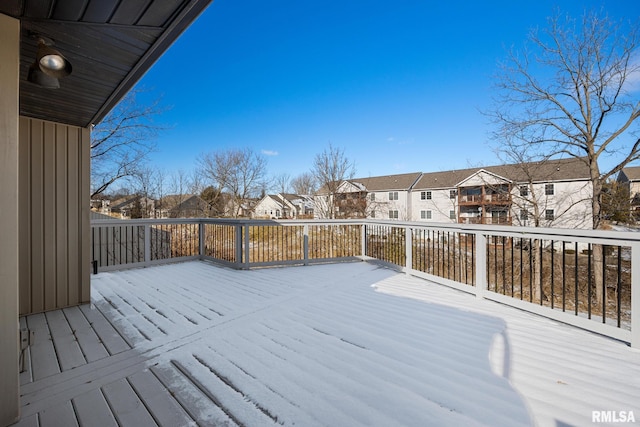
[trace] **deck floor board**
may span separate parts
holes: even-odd
[[[128,425],[142,427],[153,427],[157,425],[153,418],[141,400],[126,379],[120,379],[102,387],[103,393],[119,425]]]
[[[144,370],[136,373],[127,378],[129,382],[138,395],[144,402],[149,411],[153,417],[160,426],[179,426],[196,425],[193,420],[171,395],[169,392],[150,370]]]
[[[64,314],[64,310],[56,310],[45,313],[50,328],[51,336],[53,341],[60,366],[63,371],[75,368],[82,365],[86,364],[86,360],[80,348],[75,332],[70,326]]]
[[[30,348],[32,374],[34,381],[54,375],[61,371],[56,352],[53,343],[46,317],[44,313],[40,313],[26,317],[28,327],[34,334],[34,342]]]
[[[81,350],[87,362],[91,362],[102,359],[109,356],[109,353],[100,339],[83,314],[79,307],[71,307],[63,310],[65,316]]]
[[[98,426],[105,427],[118,426],[117,422],[101,390],[98,388],[77,396],[72,400],[77,416],[78,423],[82,426]]]
[[[71,427],[78,426],[78,423],[73,406],[70,401],[68,401],[61,405],[53,406],[41,411],[39,414],[40,427],[57,427],[66,426]]]
[[[90,304],[86,304],[78,307],[82,312],[101,342],[105,347],[109,354],[113,355],[130,349],[130,346],[120,334],[98,309]]]

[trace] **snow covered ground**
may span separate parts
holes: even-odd
[[[129,347],[105,351],[109,356],[86,362],[42,378],[35,376],[24,387],[22,425],[70,425],[60,420],[74,420],[82,425],[184,425],[415,426],[506,426],[529,425],[550,426],[591,425],[593,411],[632,411],[640,423],[640,352],[622,343],[367,263],[353,263],[239,271],[217,267],[200,261],[98,275],[92,279],[92,307],[80,310],[88,320],[100,313],[118,332]],[[39,362],[32,352],[33,367]]]

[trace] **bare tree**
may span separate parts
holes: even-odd
[[[152,120],[163,111],[159,106],[159,99],[148,105],[142,104],[136,101],[140,91],[132,89],[120,102],[102,121],[93,128],[91,135],[91,179],[92,197],[103,192],[114,183],[123,178],[135,176],[143,166],[148,157],[156,148],[154,139],[162,128]]]
[[[624,28],[608,18],[593,12],[585,14],[580,22],[558,16],[550,19],[548,28],[540,34],[533,31],[529,38],[535,50],[521,53],[511,52],[507,62],[501,69],[496,84],[498,91],[496,108],[490,113],[498,127],[493,137],[500,144],[507,140],[514,147],[531,145],[536,147],[536,151],[547,157],[560,154],[581,158],[588,164],[593,191],[592,201],[593,228],[599,228],[602,218],[602,189],[605,181],[616,174],[630,162],[640,158],[640,141],[637,137],[636,121],[640,116],[640,105],[633,84],[640,76],[640,64],[636,57],[640,40],[637,27]],[[605,157],[614,157],[613,166],[601,171],[601,159]],[[625,145],[625,138],[632,138],[631,143]]]
[[[182,170],[179,170],[171,174],[170,179],[170,189],[172,196],[172,202],[173,206],[170,216],[180,218],[185,216],[184,208],[183,204],[190,196],[189,192],[192,186],[192,183],[188,174]]]
[[[238,217],[243,203],[250,197],[257,195],[264,186],[266,171],[266,158],[251,149],[233,149],[225,151],[217,151],[203,154],[198,161],[200,173],[211,186],[219,190],[219,194],[227,191],[233,198],[233,216]]]
[[[345,156],[344,149],[337,148],[330,144],[329,147],[315,156],[311,173],[313,176],[319,188],[314,199],[314,208],[319,217],[334,219],[336,216],[336,196],[340,186],[344,180],[352,178],[355,172],[355,164]]]
[[[315,193],[316,189],[316,184],[314,175],[310,172],[304,172],[291,180],[291,186],[294,193],[301,195],[311,195]]]
[[[599,228],[603,219],[602,200],[604,183],[629,163],[640,158],[640,141],[637,137],[636,121],[640,116],[640,104],[633,84],[640,74],[640,62],[636,61],[640,38],[636,25],[625,26],[595,12],[587,12],[579,21],[559,15],[549,19],[549,27],[542,32],[534,31],[530,34],[531,50],[512,52],[498,74],[496,83],[497,89],[496,108],[490,113],[498,127],[493,138],[499,143],[506,141],[515,146],[534,146],[538,152],[550,157],[561,154],[583,159],[589,168],[592,191],[591,202],[592,228]],[[601,268],[603,260],[602,247],[596,245],[593,250],[595,269]],[[601,278],[595,275],[597,300],[602,301]],[[603,170],[601,159],[610,157],[613,165]]]
[[[290,185],[291,179],[290,175],[286,173],[282,173],[274,177],[272,182],[274,187],[281,197],[280,201],[282,217],[286,219],[287,217],[291,215],[287,207],[285,195],[290,192]]]
[[[146,218],[155,217],[155,211],[157,207],[154,201],[158,196],[160,186],[164,177],[161,171],[145,166],[138,168],[130,179],[137,195],[139,196],[140,212],[140,218]]]

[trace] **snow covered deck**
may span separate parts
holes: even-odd
[[[126,425],[245,425],[353,426],[432,425],[522,425],[559,426],[592,424],[592,411],[631,411],[640,422],[640,353],[626,344],[368,263],[352,263],[239,271],[217,267],[201,261],[96,275],[92,281],[92,305],[33,315],[20,320],[35,332],[35,342],[25,354],[25,371],[22,375],[22,426]]]

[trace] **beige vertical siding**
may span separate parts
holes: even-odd
[[[19,181],[20,199],[19,203],[20,227],[20,315],[35,313],[75,305],[89,301],[89,278],[90,268],[89,245],[89,166],[90,132],[86,129],[34,119],[20,117],[20,177]]]
[[[18,20],[0,14],[0,234],[0,425],[10,424],[19,417],[18,319],[19,247],[19,213],[18,209],[19,155],[18,133],[19,85],[19,46],[20,24]]]

